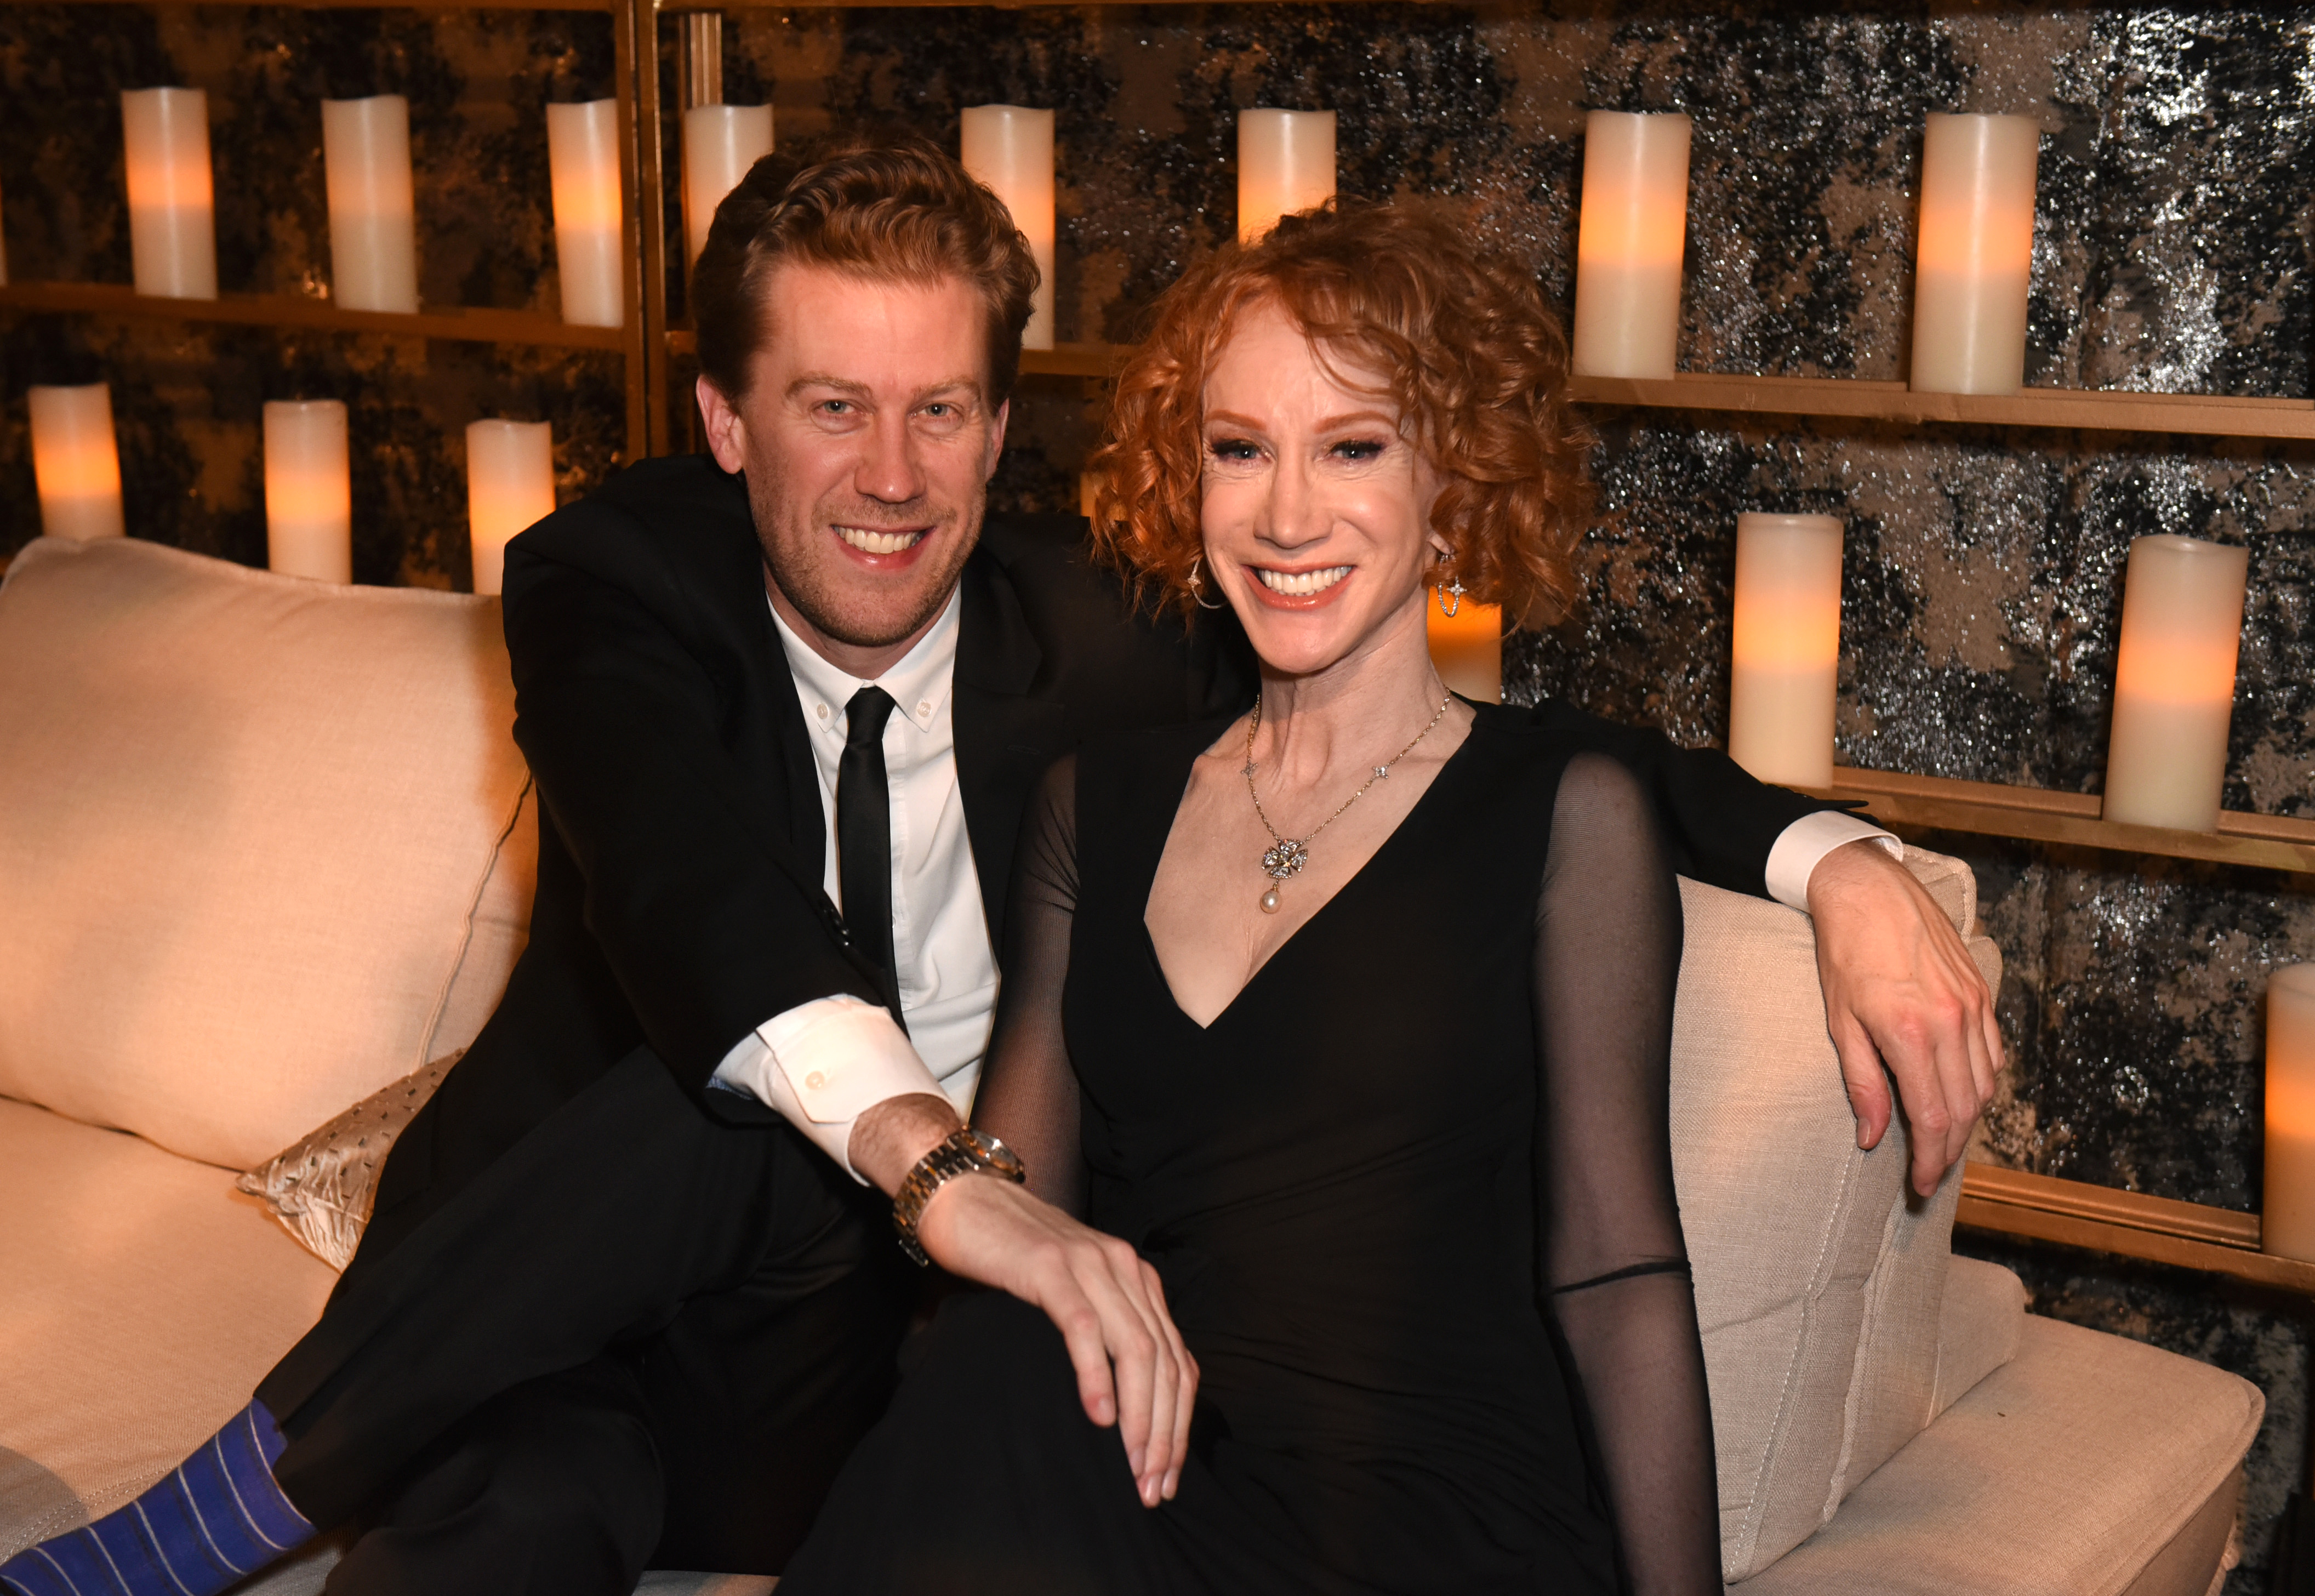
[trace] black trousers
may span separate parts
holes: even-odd
[[[707,1118],[648,1052],[637,1051],[554,1111],[375,1256],[358,1255],[317,1324],[258,1388],[288,1440],[275,1473],[299,1510],[325,1529],[368,1512],[376,1522],[331,1578],[330,1590],[348,1595],[519,1591],[624,1596],[645,1564],[773,1574],[802,1538],[838,1467],[887,1402],[916,1282],[892,1240],[884,1200],[857,1184],[785,1124],[733,1127]]]

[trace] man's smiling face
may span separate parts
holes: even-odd
[[[988,483],[1001,450],[1007,411],[988,402],[988,310],[979,293],[959,278],[927,283],[880,281],[816,265],[778,266],[765,285],[767,334],[747,393],[735,405],[705,381],[699,389],[711,450],[726,471],[744,471],[774,604],[792,627],[831,661],[864,678],[878,676],[904,653],[942,610],[979,536]]]

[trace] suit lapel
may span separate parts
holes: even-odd
[[[992,944],[1002,957],[1004,913],[1017,835],[1032,789],[1045,768],[1069,749],[1064,705],[1028,695],[1043,657],[1001,566],[984,546],[969,560],[962,574],[953,713],[960,791]]]

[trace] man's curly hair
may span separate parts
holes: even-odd
[[[692,276],[691,292],[700,366],[706,378],[734,403],[746,396],[757,356],[775,330],[767,326],[764,283],[776,266],[787,262],[826,267],[874,279],[929,284],[954,277],[972,286],[986,306],[989,392],[984,396],[992,407],[1007,400],[1017,378],[1022,339],[1039,274],[1031,249],[1000,200],[967,173],[956,158],[920,137],[902,137],[891,142],[839,148],[820,158],[781,150],[760,159],[719,206]]]
[[[1585,528],[1592,501],[1584,466],[1593,437],[1570,411],[1565,392],[1569,354],[1565,332],[1531,276],[1511,260],[1473,248],[1463,225],[1428,203],[1340,200],[1290,217],[1255,243],[1227,245],[1171,286],[1153,307],[1151,330],[1120,371],[1104,440],[1095,456],[1095,544],[1166,604],[1186,610],[1194,600],[1187,581],[1202,547],[1202,397],[1208,377],[1242,315],[1256,304],[1277,304],[1304,332],[1335,381],[1394,401],[1411,439],[1445,482],[1432,511],[1433,528],[1452,551],[1451,570],[1475,602],[1501,604],[1513,622],[1539,625],[1566,613],[1576,596],[1571,554]]]

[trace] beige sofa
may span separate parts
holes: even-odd
[[[224,1420],[318,1312],[333,1277],[233,1182],[317,1123],[474,1034],[519,951],[536,843],[527,776],[507,734],[511,710],[494,602],[429,592],[325,587],[117,539],[31,545],[0,589],[0,1556],[127,1500]],[[2135,1343],[2027,1315],[2014,1275],[1947,1254],[1957,1177],[1930,1202],[1906,1200],[1903,1139],[1858,1153],[1824,1033],[1805,919],[1775,905],[1685,883],[1688,930],[1676,1036],[1675,1159],[1696,1266],[1715,1409],[1727,1577],[1750,1592],[2204,1595],[2219,1579],[2260,1394],[2236,1377]],[[1958,863],[1923,854],[1911,861],[1963,928],[1975,935],[1974,882]],[[250,1586],[276,1594],[316,1589],[335,1550],[325,1544]],[[654,1592],[760,1592],[760,1578],[652,1574]]]

